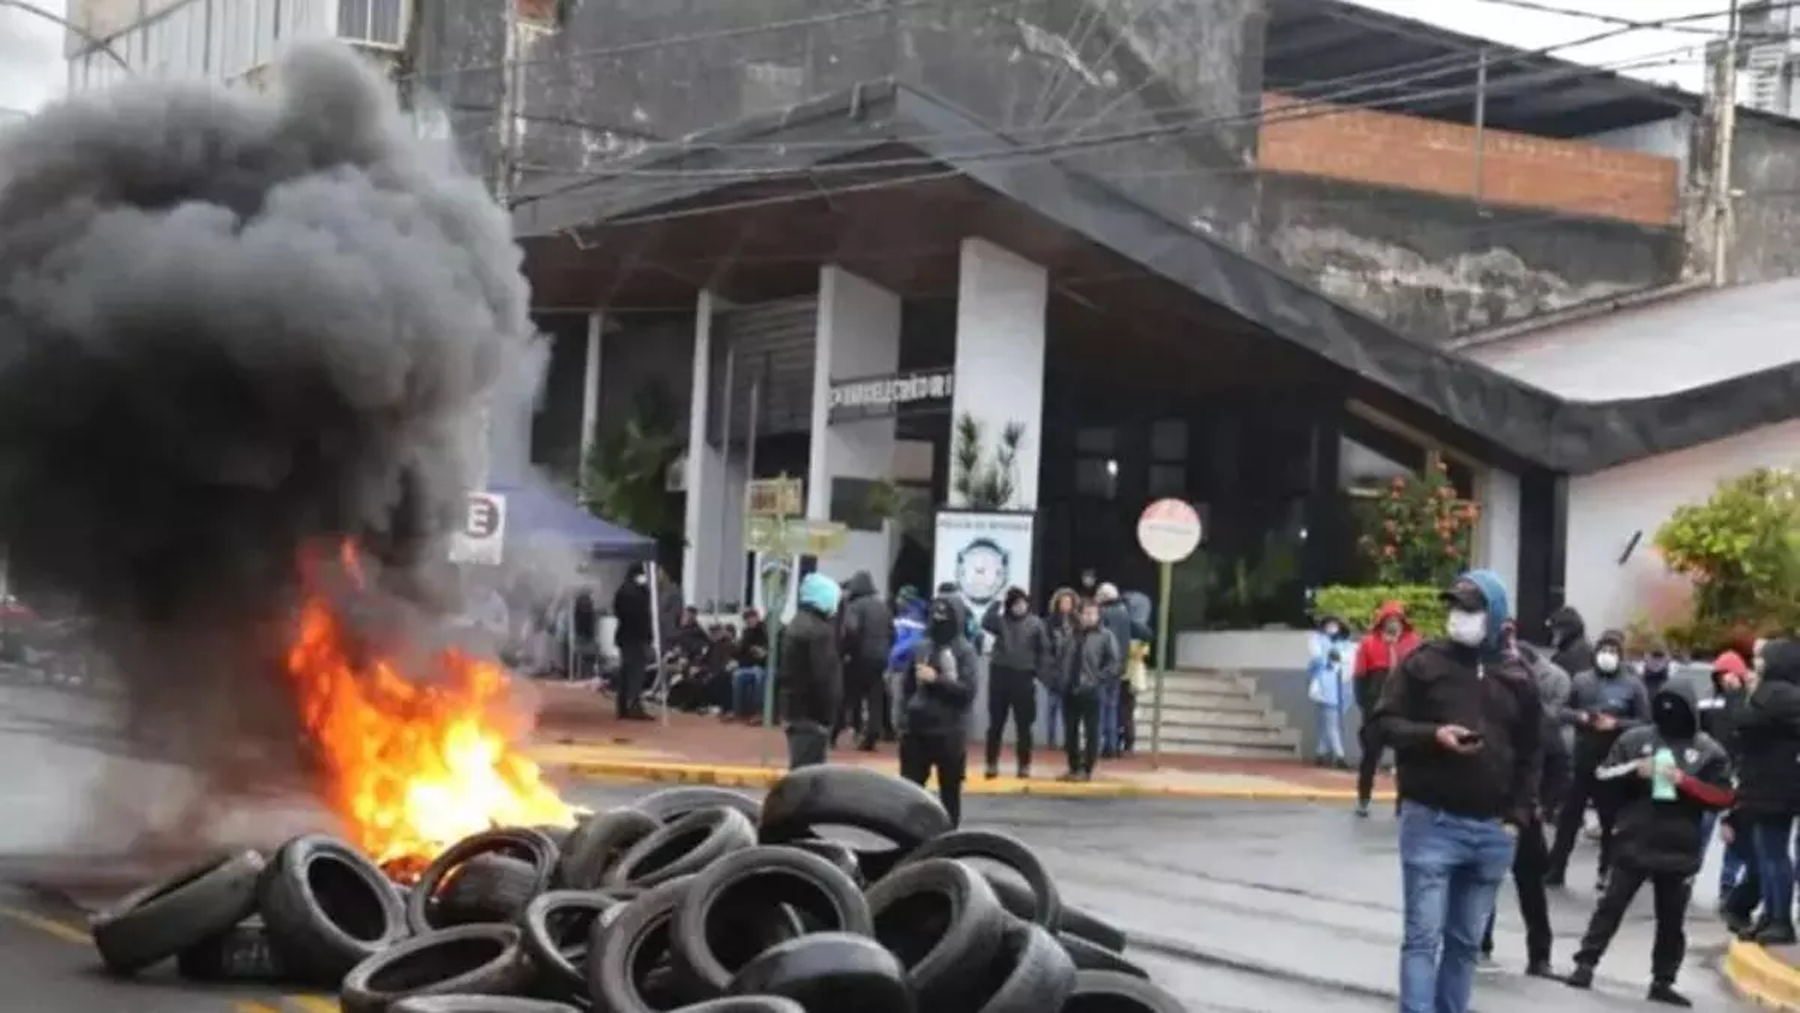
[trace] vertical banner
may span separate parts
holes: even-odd
[[[947,582],[953,584],[971,612],[978,620],[992,604],[1001,600],[1008,588],[1016,586],[1030,591],[1032,583],[1035,514],[1031,512],[1002,512],[942,510],[935,515],[934,588]]]

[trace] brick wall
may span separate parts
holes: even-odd
[[[1474,195],[1476,130],[1468,126],[1378,111],[1344,108],[1328,114],[1288,112],[1294,119],[1283,123],[1281,110],[1297,101],[1279,94],[1263,95],[1265,117],[1258,142],[1258,165],[1265,170],[1340,179],[1453,196]],[[1481,199],[1491,204],[1554,210],[1657,226],[1674,224],[1678,213],[1679,173],[1675,159],[1490,129],[1482,136]]]

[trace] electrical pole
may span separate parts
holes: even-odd
[[[499,89],[494,130],[495,139],[489,170],[490,192],[503,213],[510,215],[515,161],[520,47],[518,0],[499,0],[504,6],[503,27],[504,35],[502,64],[498,74]],[[490,393],[478,408],[477,452],[475,458],[475,489],[487,489],[492,480],[494,447],[493,420],[495,393],[504,394],[503,390]]]
[[[1741,32],[1738,0],[1731,0],[1727,14],[1728,22],[1725,43],[1726,52],[1718,83],[1720,94],[1716,112],[1714,155],[1710,206],[1713,250],[1711,280],[1714,288],[1728,285],[1728,255],[1732,241],[1734,202],[1732,182],[1732,164],[1735,142],[1738,72]]]

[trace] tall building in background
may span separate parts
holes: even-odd
[[[1740,48],[1738,100],[1741,105],[1772,113],[1793,116],[1800,102],[1796,96],[1796,77],[1800,63],[1800,7],[1786,1],[1756,0],[1740,7],[1741,42]]]
[[[303,40],[335,37],[377,52],[398,53],[403,43],[412,0],[71,0],[68,18],[89,36],[102,42],[141,75],[252,82],[293,43]],[[115,59],[76,32],[68,33],[69,89],[72,93],[108,86],[127,74]]]

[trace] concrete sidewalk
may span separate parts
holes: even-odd
[[[786,771],[786,744],[780,731],[695,715],[672,713],[668,723],[619,721],[613,714],[613,702],[586,685],[538,684],[540,707],[534,757],[552,772],[574,777],[756,788],[769,786]],[[982,778],[981,744],[971,742],[967,793],[1115,798],[1124,797],[1330,802],[1353,802],[1354,774],[1317,769],[1298,763],[1169,756],[1154,770],[1147,758],[1148,741],[1138,742],[1139,756],[1101,762],[1092,782],[1071,783],[1055,780],[1066,766],[1062,751],[1039,749],[1034,757],[1034,778]],[[874,754],[854,751],[847,734],[832,755],[833,762],[863,764],[891,771],[897,763],[893,744],[882,744]],[[1000,770],[1010,776],[1017,768],[1009,749],[1001,757]],[[1389,783],[1378,784],[1377,798],[1392,799]]]

